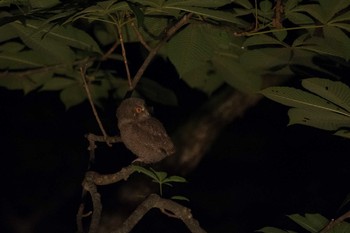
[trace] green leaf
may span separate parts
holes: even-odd
[[[67,26],[60,26],[56,27],[49,31],[44,31],[46,34],[47,32],[46,36],[54,38],[54,39],[72,47],[87,51],[91,51],[96,52],[100,54],[102,54],[102,52],[99,47],[98,45],[91,36],[82,30],[79,29],[69,25]]]
[[[75,85],[71,85],[62,90],[60,94],[60,98],[61,100],[64,104],[66,108],[66,110],[81,103],[87,99],[87,97],[82,85],[79,85],[79,82],[76,82]]]
[[[157,177],[154,172],[143,167],[142,166],[132,165],[133,169],[138,172],[141,173],[142,173],[155,180],[157,179]]]
[[[312,92],[328,100],[350,112],[350,88],[346,85],[343,83],[339,81],[333,81],[328,79],[314,78],[307,78],[309,79],[304,79],[302,82],[303,87]]]
[[[235,3],[240,5],[246,8],[247,9],[252,9],[253,7],[251,3],[250,4],[249,0],[235,0]]]
[[[210,0],[169,0],[165,2],[165,6],[188,6],[199,7],[216,8],[224,6],[228,4],[232,3],[232,0],[214,0],[216,1]]]
[[[335,24],[333,23],[338,22],[349,21],[350,19],[350,11],[345,11],[344,13],[339,15],[335,17],[331,20],[330,20],[329,24]]]
[[[90,6],[81,11],[78,12],[67,19],[63,24],[68,24],[73,22],[81,18],[88,19],[89,19],[90,22],[98,20],[101,20],[108,23],[114,24],[115,22],[112,21],[105,18],[105,16],[111,13],[114,13],[118,11],[125,11],[130,10],[130,9],[126,1],[119,2],[116,0],[111,0],[107,1],[102,1],[97,3],[96,5]]]
[[[52,91],[61,90],[67,88],[68,86],[75,85],[77,81],[72,79],[61,77],[56,77],[52,78],[44,84],[42,88],[40,89],[43,91]]]
[[[165,178],[163,182],[174,182],[183,183],[188,181],[183,177],[179,176],[169,176],[171,177],[167,177],[166,180]]]
[[[299,67],[304,67],[308,70],[312,71],[311,73],[307,72],[308,77],[314,73],[313,71],[316,71],[319,73],[323,73],[325,75],[330,76],[328,77],[341,78],[334,73],[333,73],[325,69],[321,66],[319,66],[314,63],[314,59],[315,53],[311,51],[302,49],[299,47],[294,47],[293,50],[293,56],[291,62],[290,62],[292,67],[295,68],[295,65]]]
[[[135,171],[140,172],[138,173],[143,173],[145,175],[153,179],[153,180],[157,180],[157,177],[155,173],[151,170],[145,168],[141,166],[133,165],[131,165]]]
[[[0,45],[0,52],[5,52],[16,53],[20,51],[26,47],[22,44],[17,42],[7,42],[7,43]]]
[[[211,63],[207,62],[203,62],[201,66],[200,66],[196,69],[194,69],[184,74],[183,74],[182,78],[190,87],[199,89],[209,95],[213,93],[216,90],[222,85],[223,85],[224,81],[220,75],[216,72],[215,73],[215,68]]]
[[[48,8],[52,7],[58,4],[60,4],[60,1],[58,0],[29,0],[30,6],[33,8],[37,8],[41,9]]]
[[[298,89],[287,87],[270,87],[259,92],[264,95],[264,96],[277,102],[288,106],[293,107],[305,109],[309,109],[315,111],[329,111],[333,112],[347,116],[350,116],[350,113],[340,108],[336,105],[318,96]]]
[[[284,4],[284,9],[286,14],[291,10],[297,6],[302,0],[287,0]]]
[[[244,38],[236,37],[232,37],[232,36],[226,29],[210,25],[206,24],[208,25],[202,25],[200,26],[202,33],[203,37],[207,42],[211,49],[215,51],[221,49],[226,50],[230,50],[231,52],[232,48],[234,52],[243,52],[241,47],[244,40]]]
[[[307,13],[313,17],[320,22],[324,24],[328,23],[327,22],[327,18],[322,8],[317,4],[303,4],[299,5],[292,10],[292,12],[303,12]]]
[[[11,24],[6,24],[2,26],[0,26],[0,42],[2,42],[13,39],[18,37],[18,34],[17,34],[15,29],[13,28],[12,28]]]
[[[335,233],[346,233],[350,232],[350,223],[349,223],[345,221],[341,222],[340,224],[336,224],[332,230],[332,233],[334,232]]]
[[[288,113],[290,120],[288,125],[301,124],[325,130],[336,130],[342,127],[350,127],[350,117],[328,111],[320,111],[309,109],[291,108]]]
[[[322,8],[324,13],[325,13],[327,20],[328,21],[336,15],[337,13],[346,8],[349,7],[350,3],[350,1],[348,0],[331,0],[333,1],[325,0],[319,0],[321,8]]]
[[[155,180],[158,182],[163,183],[166,177],[167,177],[167,173],[166,172],[158,171],[153,170],[155,169],[150,168],[153,172],[155,174],[156,178]]]
[[[189,202],[190,200],[187,198],[183,196],[172,196],[170,199],[174,200],[187,201]]]
[[[36,30],[28,23],[26,27],[18,22],[13,22],[15,23],[11,23],[12,28],[16,30],[21,39],[28,47],[32,49],[51,63],[71,63],[75,60],[75,55],[71,49],[67,46],[57,41],[52,38],[47,38],[49,37],[44,38],[38,33],[33,34]]]
[[[165,9],[174,9],[189,12],[206,17],[216,20],[221,21],[232,23],[237,25],[241,27],[245,27],[249,24],[235,16],[235,15],[229,12],[224,11],[214,10],[206,8],[197,7],[185,6],[164,6]]]
[[[245,47],[255,46],[260,45],[276,45],[280,47],[281,46],[285,47],[285,44],[280,41],[277,39],[267,35],[256,35],[251,37],[250,37],[244,42],[242,46]]]
[[[169,58],[176,68],[180,76],[180,77],[185,73],[197,68],[201,65],[203,61],[209,60],[212,54],[212,49],[208,43],[202,38],[206,35],[202,33],[202,28],[197,25],[191,24],[179,33],[174,36],[167,45],[167,50]]]
[[[350,56],[350,46],[349,39],[348,35],[344,33],[341,29],[334,27],[328,26],[324,26],[323,31],[324,37],[327,43],[328,44],[343,57],[346,59],[344,60],[349,60]]]
[[[52,77],[52,73],[50,72],[44,72],[46,73],[35,74],[29,75],[29,74],[25,76],[11,77],[0,78],[0,86],[5,87],[8,89],[13,90],[22,90],[26,94],[36,89]]]
[[[287,30],[283,30],[279,31],[274,31],[273,34],[279,41],[283,42],[287,36],[288,34]]]
[[[244,67],[238,62],[236,57],[233,54],[232,56],[223,54],[218,54],[213,57],[212,61],[215,68],[215,72],[221,75],[222,79],[226,81],[228,84],[237,89],[244,92],[255,92],[259,90],[261,86],[261,77],[257,74],[252,72]]]
[[[305,40],[309,37],[311,36],[307,33],[306,33],[304,34],[303,34],[295,39],[292,45],[292,47],[296,47],[301,46],[303,45]]]
[[[324,55],[329,55],[339,57],[343,57],[344,55],[342,51],[338,51],[340,50],[337,48],[332,47],[332,45],[328,43],[328,41],[322,38],[316,37],[312,37],[312,38],[305,40],[304,43],[300,48],[307,50],[312,51],[319,54]]]
[[[148,16],[147,15],[144,19],[144,24],[142,28],[141,27],[140,32],[143,36],[146,41],[152,41],[156,40],[161,37],[162,37],[165,31],[169,24],[169,20],[167,18],[163,18]],[[139,42],[139,39],[137,35],[136,37],[136,41]]]
[[[114,27],[111,25],[109,25],[95,24],[95,26],[93,30],[94,32],[95,37],[97,38],[98,42],[104,46],[111,44],[116,41],[115,35],[114,35],[108,30],[109,28],[107,27]],[[125,42],[129,42],[129,40],[125,40]],[[122,36],[126,39],[126,37]]]
[[[273,69],[277,69],[288,65],[292,57],[292,50],[289,48],[262,48],[260,49],[248,50],[240,56],[240,63],[242,66],[255,71],[267,71]]]
[[[132,0],[132,2],[138,3],[145,6],[150,6],[156,8],[157,8],[161,7],[164,2],[164,0]]]
[[[133,12],[137,20],[137,24],[139,28],[140,27],[143,25],[144,19],[144,13],[142,11],[137,5],[130,2],[127,2],[130,8]]]
[[[142,79],[141,79],[136,88],[138,92],[139,92],[148,98],[155,102],[160,103],[166,105],[176,106],[177,104],[177,98],[174,92],[170,89],[164,87],[154,81],[149,79],[144,78]]]
[[[257,232],[270,233],[288,233],[288,231],[286,231],[273,227],[264,227],[264,228],[257,230]]]
[[[271,11],[272,7],[272,3],[268,0],[264,0],[259,2],[259,6],[262,12],[266,13]]]
[[[102,108],[103,108],[103,106],[101,100],[104,99],[108,98],[109,92],[112,89],[109,80],[106,79],[108,78],[104,78],[97,81],[93,82],[90,83],[89,86],[94,103]]]
[[[331,23],[333,24],[331,25],[336,27],[347,31],[350,32],[350,25],[346,23]]]
[[[294,214],[292,215],[288,215],[289,218],[305,229],[312,233],[316,233],[320,231],[326,226],[329,221],[329,220],[319,214],[305,214],[305,217],[302,216],[298,214]]]
[[[125,95],[129,89],[129,85],[127,80],[120,78],[116,77],[112,77],[106,76],[110,78],[108,79],[111,84],[112,88],[116,90],[115,91],[113,94],[114,97],[120,99],[124,98]]]
[[[350,130],[342,129],[334,133],[334,135],[349,139],[350,139]]]
[[[65,26],[61,26],[55,25],[57,26],[48,25],[50,24],[45,25],[40,21],[30,20],[26,23],[26,27],[30,28],[31,37],[38,33],[42,37],[53,39],[58,42],[60,42],[65,45],[84,50],[96,52],[102,54],[101,50],[97,44],[90,35],[83,31],[70,25]]]
[[[1,52],[0,55],[0,69],[22,69],[35,68],[43,66],[49,62],[53,62],[48,60],[33,51],[22,51],[24,52],[13,53],[5,52]]]
[[[311,25],[315,23],[313,19],[307,15],[303,13],[295,12],[288,12],[290,13],[286,13],[285,17],[289,19],[288,20],[297,25]]]

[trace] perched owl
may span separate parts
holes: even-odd
[[[138,157],[135,161],[139,161],[145,163],[154,163],[160,161],[165,157],[174,153],[175,152],[175,148],[170,138],[167,134],[161,122],[155,118],[151,116],[145,104],[145,101],[139,98],[128,98],[123,101],[118,108],[116,114],[118,121],[118,127],[120,131],[121,138],[126,147]]]

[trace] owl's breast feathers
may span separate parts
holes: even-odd
[[[124,123],[119,125],[122,140],[127,148],[132,151],[135,155],[140,158],[137,160],[147,163],[152,163],[157,162],[161,160],[165,157],[174,153],[175,153],[175,147],[171,139],[167,134],[165,129],[160,121],[152,117],[150,117],[144,120],[131,123]]]

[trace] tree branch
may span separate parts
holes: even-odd
[[[338,218],[334,220],[333,218],[329,223],[324,229],[319,232],[321,233],[326,233],[330,231],[332,229],[337,225],[349,218],[350,218],[350,211],[347,212]]]
[[[132,81],[132,84],[130,90],[134,89],[144,73],[146,69],[155,56],[158,52],[161,47],[177,32],[180,28],[189,23],[189,19],[191,18],[192,14],[191,12],[190,14],[184,15],[182,19],[179,21],[172,27],[168,30],[164,39],[159,42],[156,47],[151,50],[141,66]]]
[[[122,55],[124,64],[127,76],[128,83],[129,85],[129,89],[132,89],[132,84],[130,72],[128,64],[127,55],[126,57],[126,52],[124,44],[124,40],[122,35],[122,31],[119,25],[119,24],[116,25],[119,37],[120,45],[121,43]]]
[[[165,169],[184,176],[196,168],[199,163],[210,148],[217,137],[227,125],[243,116],[246,111],[257,104],[263,97],[262,95],[254,93],[243,93],[228,87],[227,89],[212,97],[203,107],[193,114],[183,126],[177,130],[173,137],[177,150],[175,156],[168,157],[164,162],[166,167]],[[266,87],[279,84],[285,81],[286,79],[282,77],[263,77],[263,86]]]
[[[96,109],[94,105],[90,90],[87,83],[86,78],[86,64],[84,67],[80,67],[80,71],[81,75],[84,85],[85,90],[94,115],[96,120],[103,135],[108,146],[112,146],[111,145],[107,140],[108,136],[99,117]]]
[[[192,233],[206,233],[200,226],[197,220],[194,219],[191,213],[191,210],[173,201],[168,199],[164,199],[155,194],[152,194],[146,198],[134,211],[124,222],[121,227],[117,230],[110,233],[126,233],[130,232],[135,225],[140,221],[147,212],[153,208],[157,208],[163,211],[171,212],[173,216],[183,221],[184,223]]]

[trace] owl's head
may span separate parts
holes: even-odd
[[[116,113],[118,120],[119,121],[123,120],[124,121],[128,121],[128,120],[132,121],[136,119],[136,120],[140,120],[148,118],[150,114],[148,110],[144,100],[139,98],[135,98],[134,97],[123,100],[118,108]]]

